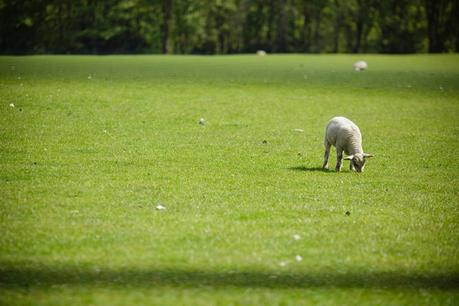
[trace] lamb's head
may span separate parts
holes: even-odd
[[[363,172],[365,164],[367,158],[373,157],[373,155],[372,154],[362,153],[356,153],[353,155],[351,155],[343,159],[348,160],[350,160],[351,164],[351,168],[355,169],[356,172]]]

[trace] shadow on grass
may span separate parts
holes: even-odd
[[[295,167],[291,167],[287,168],[288,170],[297,171],[314,172],[335,173],[336,172],[328,170],[327,170],[320,167],[311,167],[301,166],[297,166]]]
[[[99,270],[81,267],[69,268],[39,267],[34,268],[18,267],[1,267],[0,272],[0,288],[18,288],[41,287],[60,285],[113,285],[145,287],[160,286],[174,286],[197,287],[202,286],[225,287],[286,288],[327,288],[331,287],[340,288],[399,288],[453,290],[459,289],[459,272],[413,274],[398,272],[364,272],[330,273],[322,272],[300,273],[253,271],[222,272],[198,270],[162,269],[142,270],[130,269],[108,270]]]

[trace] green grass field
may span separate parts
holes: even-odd
[[[194,56],[58,56],[0,57],[0,305],[14,305],[459,305],[459,55],[413,56],[288,55],[259,57],[253,56],[198,57]],[[342,173],[321,171],[324,129],[329,118],[342,114],[358,124],[362,132],[364,150],[375,155],[361,174],[350,172],[346,161]],[[369,71],[354,72],[351,64],[360,58],[369,62]],[[331,170],[336,160],[333,148]],[[198,124],[200,117],[205,119],[206,125]],[[156,210],[158,204],[165,206],[166,210]]]

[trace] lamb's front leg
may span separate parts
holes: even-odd
[[[343,155],[343,149],[339,147],[336,147],[337,159],[336,167],[335,170],[336,172],[340,172],[341,171]]]
[[[356,171],[352,158],[350,161],[350,170],[352,171]]]

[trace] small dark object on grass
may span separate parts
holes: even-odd
[[[19,111],[22,112],[22,108],[20,108]]]
[[[267,140],[263,140],[262,142],[263,144],[267,144],[268,143]]]
[[[346,211],[345,215],[346,214],[348,216],[352,213],[348,212],[350,211]]]

